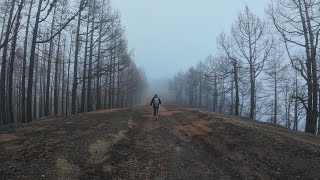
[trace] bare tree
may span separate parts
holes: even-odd
[[[26,109],[25,111],[26,105],[26,82],[25,84],[26,78],[26,67],[27,57],[28,43],[28,39],[30,23],[32,9],[34,1],[35,0],[31,0],[30,2],[28,16],[27,20],[25,36],[24,41],[24,50],[23,59],[23,63],[22,82],[21,80],[22,86],[22,98],[21,102],[22,106],[21,112],[22,122],[26,122]]]
[[[217,40],[219,46],[227,56],[232,66],[232,71],[234,85],[235,91],[235,105],[234,107],[236,116],[239,116],[239,100],[240,102],[239,93],[239,69],[239,61],[236,57],[235,52],[235,47],[231,44],[233,43],[231,39],[227,37],[226,36],[224,33],[221,33]]]
[[[319,17],[319,0],[308,1],[304,0],[276,0],[269,6],[268,13],[273,22],[274,25],[284,40],[289,57],[293,66],[306,81],[308,94],[306,98],[301,97],[297,97],[305,106],[307,112],[305,132],[316,134],[318,111],[318,81],[316,57],[318,45],[320,28]],[[304,50],[304,57],[300,57],[300,53]]]
[[[18,7],[15,26],[13,34],[11,49],[9,72],[9,77],[8,98],[9,98],[8,103],[8,118],[10,121],[10,123],[14,123],[14,114],[13,95],[13,82],[14,64],[16,51],[17,41],[18,37],[17,36],[20,26],[21,17],[21,13],[23,8],[24,0],[21,0],[18,6]]]
[[[278,96],[284,86],[283,83],[284,83],[286,79],[287,69],[287,64],[283,63],[285,58],[282,51],[281,50],[281,46],[275,46],[270,56],[270,60],[266,63],[265,71],[266,77],[267,75],[266,80],[269,84],[268,88],[269,87],[271,87],[273,92],[272,95],[274,96],[273,103],[273,122],[271,123],[277,124],[278,108],[279,105],[278,100]]]
[[[86,107],[87,109],[86,92],[86,88],[87,70],[87,66],[88,48],[88,43],[89,31],[90,21],[90,17],[91,16],[87,15],[86,32],[85,44],[84,55],[83,70],[82,83],[81,100],[81,108],[80,112],[85,112]]]
[[[266,37],[266,24],[251,12],[248,6],[246,6],[244,12],[239,14],[238,18],[232,28],[232,36],[234,37],[237,47],[236,54],[243,60],[248,64],[250,84],[250,118],[255,119],[256,100],[255,102],[256,90],[256,79],[263,69],[266,60],[268,56],[273,43],[272,41]]]
[[[9,38],[11,33],[11,27],[13,16],[14,9],[16,0],[12,0],[10,9],[9,18],[7,23],[5,37],[3,45],[2,61],[1,68],[1,72],[0,91],[0,104],[1,118],[3,122],[3,124],[5,124],[9,123],[7,118],[6,107],[6,76],[7,58],[9,42]]]
[[[72,89],[72,99],[71,110],[71,114],[75,114],[76,112],[76,102],[77,94],[78,76],[78,61],[79,55],[80,41],[80,37],[81,19],[81,13],[85,5],[85,1],[83,0],[81,0],[79,7],[78,21],[77,24],[76,37],[75,42],[76,40],[75,49],[75,54],[74,67],[74,71]]]
[[[32,116],[32,91],[33,81],[34,67],[34,63],[36,47],[36,43],[37,39],[40,16],[42,4],[42,0],[39,0],[38,8],[37,10],[36,19],[33,30],[32,39],[32,43],[30,57],[30,61],[28,78],[28,82],[27,97],[27,122],[31,122],[33,117]]]
[[[45,110],[45,114],[47,117],[50,113],[50,92],[51,74],[52,58],[53,54],[54,42],[52,38],[50,41],[49,53],[48,57],[47,72],[47,78],[46,83],[47,81],[46,88],[46,98],[45,103],[46,101]],[[57,6],[55,5],[54,4],[53,16],[51,24],[51,27],[50,36],[53,36],[54,32],[55,19],[56,19]]]

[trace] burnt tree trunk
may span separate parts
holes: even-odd
[[[62,115],[66,114],[64,113],[65,111],[64,106],[65,106],[64,102],[66,101],[64,101],[65,97],[64,99],[65,91],[65,62],[66,46],[66,40],[64,40],[63,56],[62,61],[63,59],[62,66],[62,82],[61,97],[61,113]]]
[[[11,49],[10,61],[9,74],[9,78],[8,97],[9,98],[8,103],[8,111],[9,109],[8,118],[10,122],[10,123],[14,123],[14,111],[13,98],[12,93],[13,95],[13,79],[14,63],[16,50],[17,40],[17,35],[19,30],[21,17],[21,12],[23,7],[24,1],[25,0],[21,0],[18,8],[18,12],[17,12],[15,28],[13,33],[14,35],[12,42]]]
[[[24,48],[22,72],[22,87],[21,92],[22,90],[21,107],[21,120],[23,123],[26,122],[26,81],[26,64],[27,58],[28,40],[29,30],[31,14],[32,10],[32,8],[34,0],[31,0],[29,9],[27,21],[26,28],[24,43]]]
[[[2,61],[1,68],[0,90],[0,105],[1,117],[3,124],[8,124],[9,122],[7,117],[6,106],[6,79],[7,61],[8,48],[9,42],[9,38],[11,30],[11,26],[12,22],[13,14],[15,3],[16,0],[12,0],[11,5],[11,7],[9,17],[7,24],[4,42],[3,47]]]
[[[99,29],[98,48],[98,53],[96,69],[97,73],[96,74],[96,109],[98,110],[102,108],[101,100],[100,77],[100,69],[101,53],[101,47],[102,27],[102,23],[103,19],[102,18],[103,16],[101,15],[100,23],[99,26],[100,26]]]
[[[38,72],[39,56],[40,51],[39,50],[39,43],[38,46],[38,52],[36,58],[35,72],[36,76],[35,74],[34,87],[34,93],[33,108],[33,116],[35,120],[37,117],[37,88],[38,74],[37,76]]]
[[[70,77],[71,61],[72,45],[72,35],[71,38],[71,43],[69,51],[68,65],[67,76],[67,82],[66,97],[66,104],[65,111],[66,115],[69,115],[70,111],[69,110],[69,101],[70,97],[69,99],[70,91],[69,93],[70,83]]]
[[[48,59],[47,69],[46,92],[46,99],[45,112],[45,116],[48,116],[50,113],[50,102],[51,104],[50,97],[51,75],[51,69],[53,49],[53,40],[54,39],[50,40],[49,54]],[[51,31],[50,36],[53,36],[54,25],[56,13],[56,5],[54,8],[53,17],[51,25]]]
[[[59,75],[58,71],[59,71],[58,69],[60,61],[59,63],[60,56],[59,58],[60,49],[61,33],[60,33],[58,37],[58,44],[56,57],[55,68],[55,73],[54,82],[55,80],[54,89],[54,114],[57,115],[58,113],[58,102],[59,98],[58,91],[59,87],[57,86],[59,86],[58,81],[58,73]],[[61,18],[62,20],[62,15]],[[61,29],[61,24],[60,27]]]
[[[39,0],[38,10],[37,11],[35,23],[33,31],[32,39],[32,43],[30,57],[30,62],[28,78],[29,79],[28,81],[27,100],[27,122],[31,122],[32,120],[32,91],[33,83],[34,67],[34,63],[36,46],[36,42],[38,33],[38,29],[40,16],[41,11],[42,3],[43,0]]]
[[[81,108],[80,112],[85,112],[87,106],[86,95],[86,83],[87,75],[86,77],[87,71],[87,59],[88,41],[90,21],[90,17],[88,14],[87,23],[86,32],[85,47],[85,51],[83,69],[83,75],[82,79],[83,79],[82,85],[81,100]]]
[[[80,35],[81,21],[81,17],[82,11],[84,4],[84,0],[81,0],[79,10],[77,26],[76,41],[75,48],[75,52],[74,69],[73,81],[72,90],[72,101],[71,110],[71,114],[76,114],[77,110],[76,102],[77,96],[77,89],[78,79],[77,75],[78,71],[78,61],[80,45]]]
[[[89,60],[88,78],[87,91],[87,111],[89,112],[93,110],[92,93],[91,95],[92,89],[92,71],[93,55],[93,51],[94,47],[93,43],[94,39],[93,40],[95,25],[95,14],[94,9],[95,11],[96,0],[94,0],[92,10],[91,8],[92,13],[91,26],[90,45]]]

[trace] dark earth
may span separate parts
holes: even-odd
[[[0,127],[0,179],[159,179],[297,179],[320,179],[320,140],[318,136],[293,131],[269,124],[236,117],[220,115],[189,108],[184,108],[176,106],[161,107],[159,120],[153,119],[151,107],[140,106],[132,109],[123,109],[103,110],[90,113],[84,113],[73,117],[50,117],[27,124],[6,126]]]

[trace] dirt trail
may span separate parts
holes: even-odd
[[[174,106],[161,107],[159,120],[153,119],[151,107],[139,107],[132,109],[105,110],[82,114],[76,117],[70,117],[52,118],[24,125],[0,127],[0,179],[301,179],[320,178],[320,141],[319,137],[291,131],[280,127],[234,117],[229,117],[211,113],[202,112],[195,109],[181,108]]]

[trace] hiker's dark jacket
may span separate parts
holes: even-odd
[[[161,101],[159,97],[153,97],[151,101],[150,106],[153,105],[154,108],[158,108],[160,107],[156,107],[154,103],[154,99],[157,98],[159,99],[159,106],[161,103]]]

